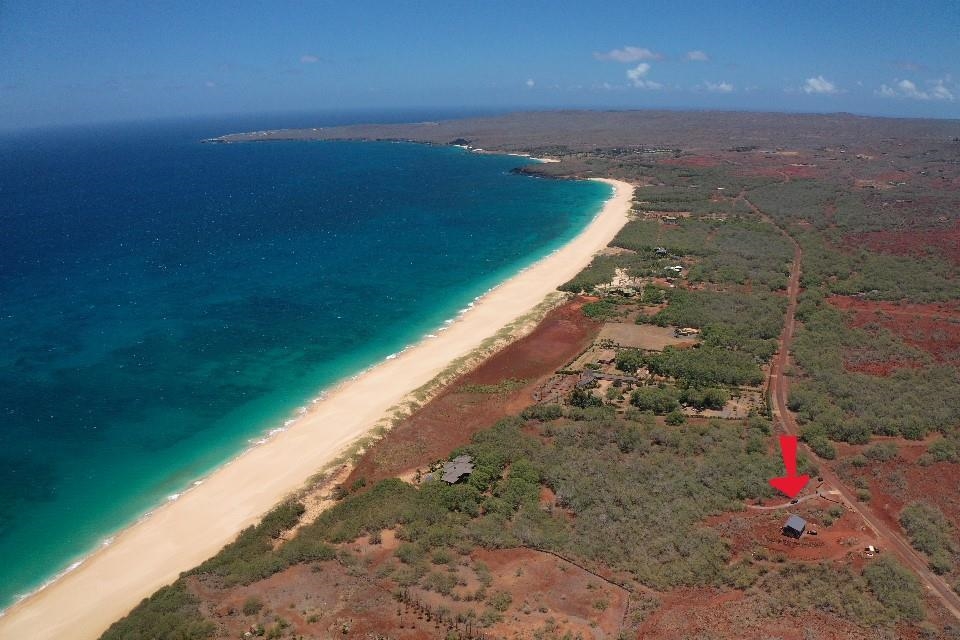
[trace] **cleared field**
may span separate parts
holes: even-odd
[[[622,347],[628,347],[659,351],[669,345],[691,345],[698,342],[698,337],[677,337],[672,327],[662,327],[651,325],[639,325],[631,323],[619,323],[611,322],[604,325],[598,337],[599,341],[606,339]]]

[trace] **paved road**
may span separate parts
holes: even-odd
[[[818,461],[819,474],[827,485],[832,486],[849,508],[858,514],[885,546],[916,573],[930,594],[939,598],[948,612],[960,621],[960,597],[945,581],[930,570],[926,559],[919,553],[902,537],[856,498],[852,490],[844,485],[840,478],[804,444],[799,444],[810,458]],[[785,230],[777,225],[751,202],[743,198],[753,211],[778,228],[794,247],[794,255],[788,287],[789,303],[784,327],[779,344],[779,352],[771,366],[768,385],[774,418],[787,434],[799,435],[799,427],[794,416],[787,408],[788,382],[783,374],[789,363],[789,352],[796,324],[795,315],[800,285],[800,275],[802,256],[801,247]]]

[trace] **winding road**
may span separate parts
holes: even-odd
[[[857,500],[853,491],[843,483],[830,467],[801,442],[800,445],[811,459],[818,461],[819,474],[823,479],[824,484],[831,486],[849,509],[856,512],[887,548],[916,573],[930,594],[938,598],[951,615],[960,621],[960,595],[953,591],[945,580],[930,570],[926,559],[911,546],[898,532],[894,530],[866,506]],[[783,331],[779,340],[779,351],[771,366],[768,384],[772,412],[776,423],[789,435],[799,435],[799,427],[794,416],[788,409],[787,404],[789,384],[784,374],[789,364],[789,355],[796,323],[795,315],[799,293],[802,258],[802,249],[792,236],[741,194],[744,201],[758,216],[778,228],[783,236],[788,239],[794,248],[794,254],[788,286],[788,304]]]

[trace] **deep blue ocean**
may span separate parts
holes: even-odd
[[[610,188],[598,183],[538,179],[510,173],[524,158],[470,154],[460,149],[396,143],[288,142],[224,145],[199,143],[201,139],[235,131],[369,120],[411,120],[409,113],[176,121],[34,131],[0,137],[0,559],[0,610],[94,549],[108,537],[287,420],[320,391],[421,339],[489,288],[574,237],[598,211]]]

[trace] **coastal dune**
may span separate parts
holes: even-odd
[[[472,352],[484,339],[533,308],[558,286],[573,277],[614,237],[627,220],[634,187],[622,181],[602,180],[615,190],[593,221],[573,240],[489,293],[434,339],[426,340],[340,386],[291,426],[262,445],[251,448],[210,475],[204,482],[120,533],[112,543],[91,555],[75,570],[10,608],[0,619],[0,639],[94,639],[154,590],[175,580],[180,573],[208,559],[246,527],[335,458],[412,391],[430,381],[454,359]]]

